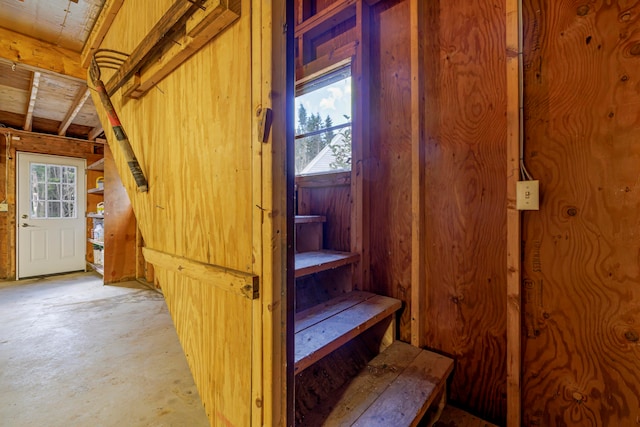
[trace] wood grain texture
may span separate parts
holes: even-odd
[[[295,276],[296,278],[344,266],[358,262],[359,258],[358,254],[346,252],[331,251],[323,250],[325,251],[304,252],[296,254],[295,259]]]
[[[323,227],[323,242],[326,249],[345,251],[350,250],[350,216],[351,212],[350,193],[350,180],[339,180],[335,186],[333,181],[323,183],[323,178],[319,175],[315,181],[310,177],[298,178],[298,213],[306,215],[321,215],[327,217]]]
[[[419,422],[428,409],[445,387],[447,379],[453,368],[453,360],[433,352],[421,350],[415,358],[384,391],[374,403],[367,409],[353,426],[358,427],[383,427],[391,425],[398,426],[417,426]],[[397,341],[394,345],[408,350],[412,350],[412,346]]]
[[[403,300],[403,310],[399,320],[399,340],[411,341],[411,288],[412,214],[411,137],[411,61],[409,23],[409,0],[381,2],[374,10],[371,35],[371,117],[370,122],[373,126],[371,133],[370,192],[369,205],[365,208],[370,212],[371,274],[372,291]]]
[[[277,424],[281,419],[284,362],[281,357],[284,321],[282,317],[284,270],[281,266],[286,250],[282,242],[286,233],[280,228],[284,222],[283,176],[273,177],[274,171],[283,171],[284,139],[263,144],[258,140],[256,111],[283,97],[283,91],[271,91],[273,82],[281,78],[270,75],[277,67],[271,65],[271,42],[281,35],[271,37],[272,18],[282,10],[282,3],[268,3],[244,0],[240,19],[181,65],[139,100],[125,100],[119,90],[112,98],[141,166],[149,180],[149,192],[137,193],[130,174],[122,174],[147,247],[204,264],[217,265],[237,271],[260,275],[261,299],[252,301],[214,287],[205,280],[184,279],[183,275],[156,267],[155,275],[167,297],[171,312],[212,425],[234,425],[239,426]],[[101,46],[127,52],[133,50],[174,2],[146,0],[123,4]],[[127,171],[122,153],[113,149],[118,170]],[[108,141],[116,141],[110,127],[105,133]],[[99,110],[102,124],[108,124],[104,112]],[[274,123],[284,123],[285,117],[279,116]]]
[[[0,57],[21,64],[25,64],[34,67],[73,77],[80,80],[86,80],[86,69],[80,65],[80,54],[70,50],[44,42],[0,27]]]
[[[507,272],[507,322],[506,326],[507,360],[507,403],[506,426],[521,427],[522,405],[521,395],[522,391],[522,310],[521,271],[522,248],[521,239],[521,212],[517,210],[517,183],[520,178],[520,146],[523,115],[520,106],[522,87],[521,83],[522,68],[522,57],[519,53],[521,44],[519,23],[521,15],[521,3],[517,0],[507,0],[505,4],[506,19],[505,24],[507,58],[506,62],[507,128],[506,188],[507,200],[507,225],[506,236],[507,258],[506,262]]]
[[[136,257],[137,246],[136,242],[137,228],[136,219],[129,198],[121,180],[109,147],[105,145],[104,166],[104,206],[105,210],[104,229],[104,280],[105,284],[135,279],[137,270]]]
[[[525,331],[523,365],[523,426],[633,426],[640,420],[640,326],[640,267],[640,188],[638,179],[640,112],[640,33],[638,24],[640,1],[593,2],[525,0],[526,161],[532,174],[542,182],[540,212],[525,214],[523,218],[523,294]]]
[[[371,298],[357,301],[352,305],[327,317],[322,311],[318,312],[310,309],[300,313],[295,316],[306,320],[307,326],[296,332],[295,339],[295,372],[300,373],[322,358],[384,319],[392,316],[400,307],[400,301],[395,299],[372,294]],[[338,298],[338,305],[343,299]]]
[[[169,272],[157,267],[154,272],[161,286],[178,335],[211,425],[236,426],[249,426],[251,410],[249,403],[251,399],[251,346],[246,344],[251,342],[252,330],[251,301],[241,296],[229,293],[215,286],[207,286],[206,282],[196,281],[178,273]],[[211,345],[218,341],[221,345]]]
[[[424,238],[427,242],[424,260],[426,267],[428,304],[429,308],[424,327],[426,345],[450,355],[456,360],[456,368],[451,381],[450,399],[486,419],[503,424],[506,410],[506,342],[505,338],[506,302],[506,183],[506,133],[505,12],[503,3],[452,1],[429,2],[425,62],[424,66],[431,76],[426,83],[426,169],[425,184],[426,212]]]

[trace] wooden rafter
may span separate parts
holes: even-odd
[[[41,74],[40,72],[33,72],[32,76],[29,102],[26,115],[25,122],[23,129],[27,131],[32,131],[32,125],[33,113],[37,97],[39,87],[39,83]]]
[[[79,93],[71,107],[67,113],[58,130],[58,135],[64,136],[68,128],[79,112],[90,95],[90,91],[88,87],[84,87],[86,88]]]
[[[9,30],[0,27],[0,58],[4,58],[9,61],[45,70],[87,81],[87,70],[80,65],[80,54]]]
[[[125,0],[107,0],[104,5],[95,23],[92,31],[81,53],[81,65],[84,67],[88,67],[93,53],[98,49],[124,1]]]
[[[92,141],[95,140],[96,140],[97,136],[99,136],[104,131],[102,126],[100,123],[99,125],[95,127],[90,131],[88,135],[88,139]]]

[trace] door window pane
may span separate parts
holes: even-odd
[[[71,202],[62,202],[62,217],[67,218],[75,218],[75,203]]]
[[[32,163],[30,167],[31,209],[31,217],[40,219],[53,218],[77,218],[77,185],[76,181],[77,175],[77,168],[72,166],[66,166],[51,164],[40,164]]]
[[[47,165],[47,174],[48,182],[60,182],[61,180],[61,169],[63,169],[59,166],[53,165]]]
[[[61,216],[60,207],[60,202],[58,201],[49,201],[47,204],[47,214],[48,218],[58,218]]]

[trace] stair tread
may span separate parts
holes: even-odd
[[[365,292],[355,291],[343,296],[335,298],[317,307],[313,307],[296,314],[295,322],[296,326],[295,341],[295,372],[299,373],[314,363],[384,319],[391,315],[401,307],[401,301],[396,299]]]
[[[326,222],[326,216],[320,215],[296,215],[295,218],[295,224],[317,223],[322,223]]]
[[[322,250],[322,251],[300,252],[295,254],[295,277],[298,278],[307,275],[327,270],[354,263],[359,260],[359,255],[356,253]]]
[[[444,387],[447,379],[453,368],[453,360],[429,351],[420,349],[405,343],[396,341],[383,352],[376,356],[360,374],[315,408],[313,412],[305,417],[305,425],[314,426],[318,425],[333,426],[345,425],[360,426],[412,426],[421,419]]]

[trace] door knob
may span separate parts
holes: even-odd
[[[26,227],[33,227],[33,226],[26,223],[22,223],[21,226],[21,227],[25,228]]]
[[[28,215],[27,214],[23,214],[22,217],[22,219],[27,219],[28,217]]]

